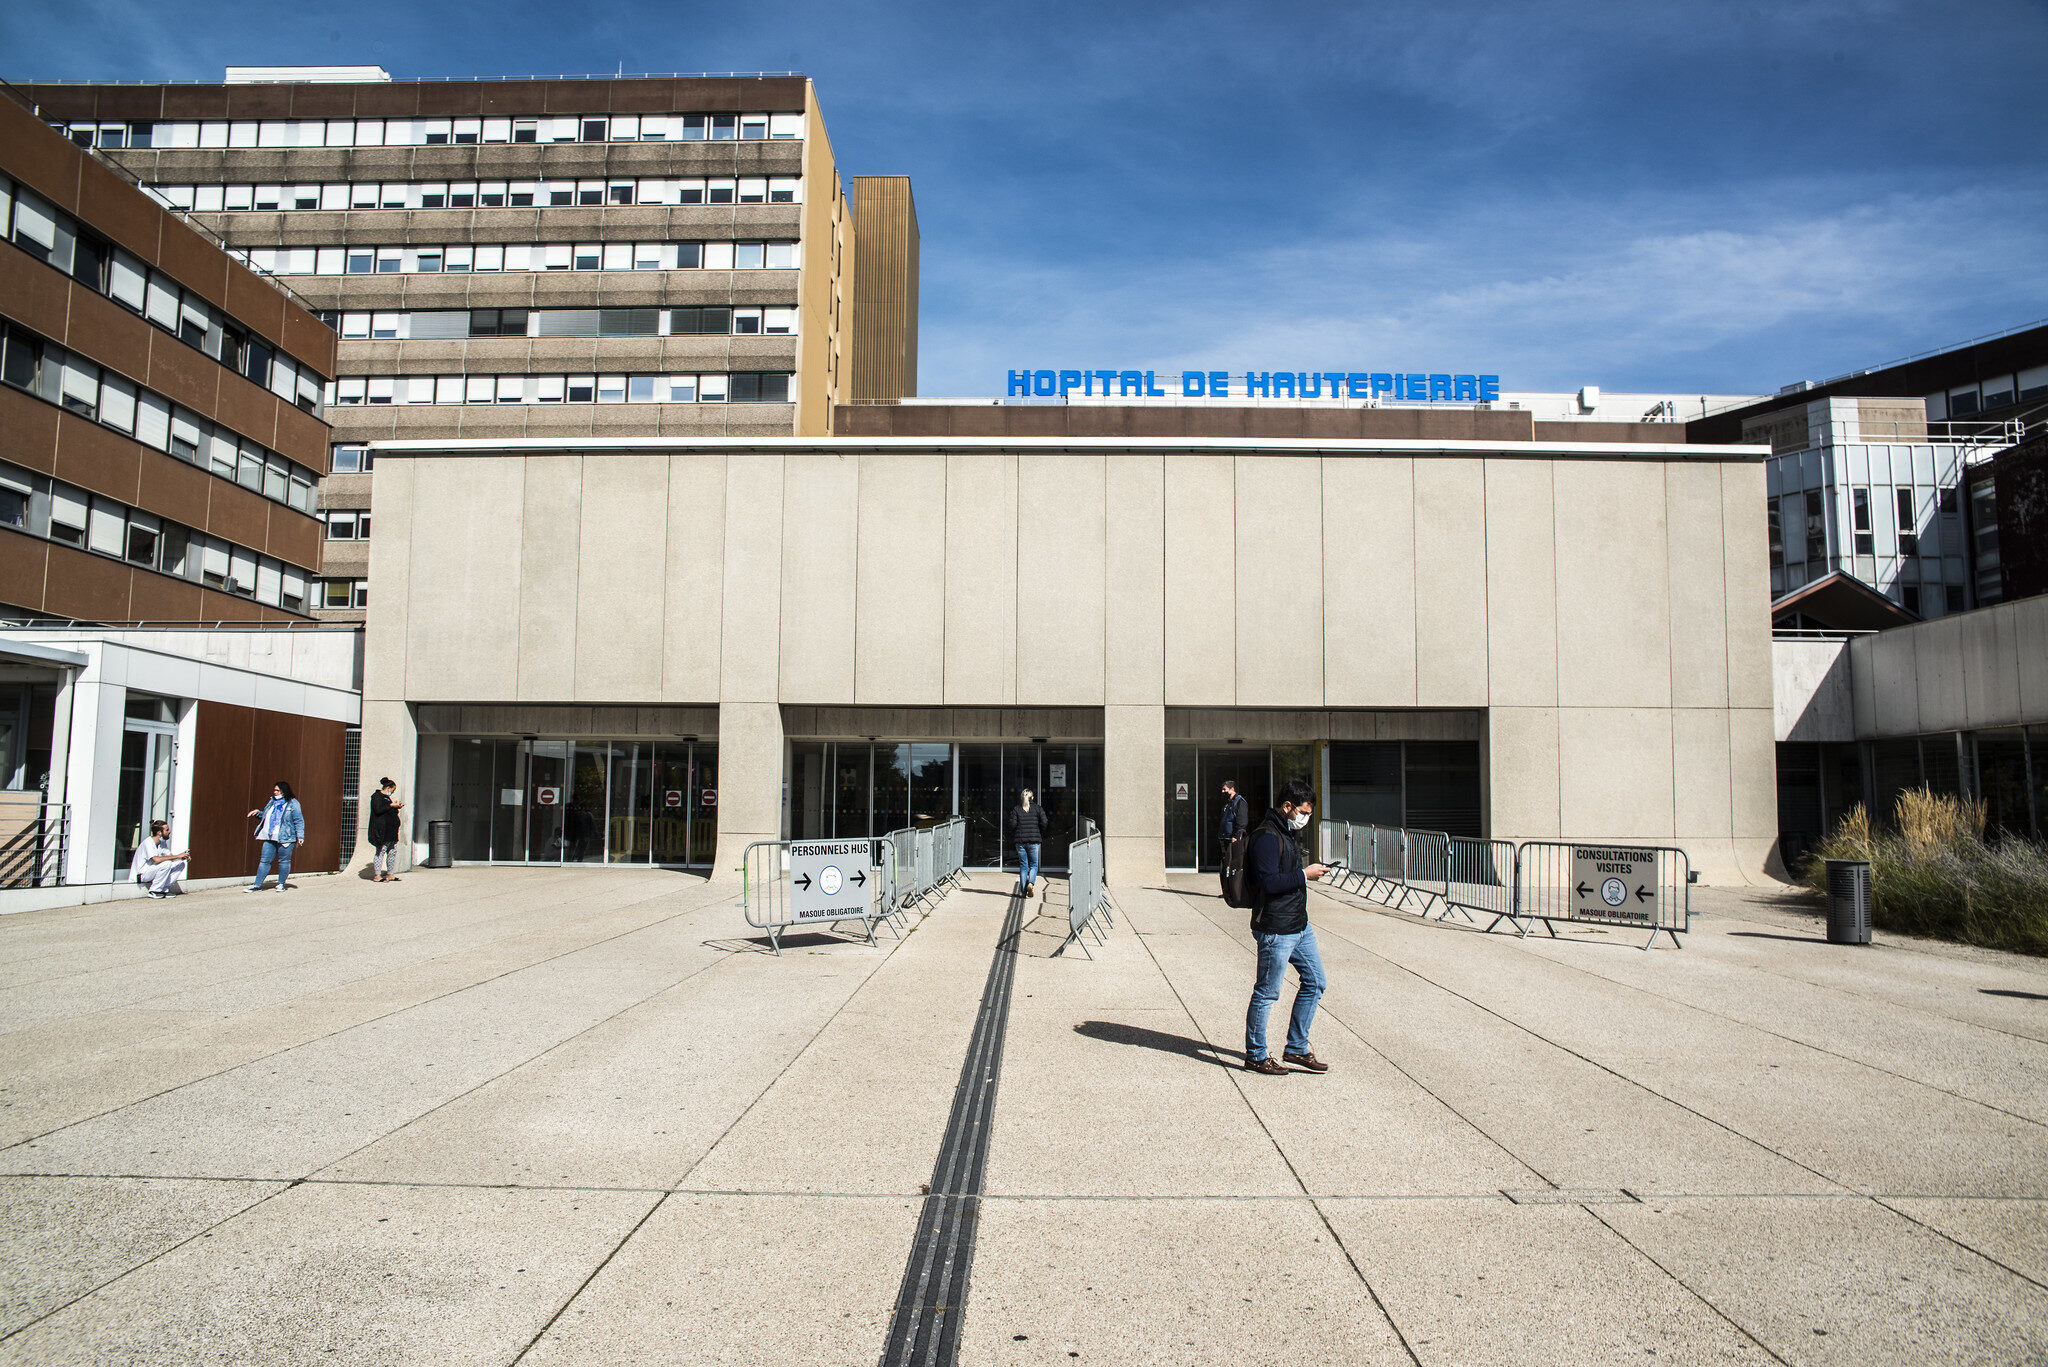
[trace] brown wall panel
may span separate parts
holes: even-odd
[[[212,484],[205,530],[238,545],[261,550],[268,538],[268,526],[271,503],[255,492],[216,478]]]
[[[12,176],[68,212],[76,212],[80,169],[85,154],[65,137],[46,126],[37,117],[10,99],[0,99],[0,163]]]
[[[0,457],[43,473],[52,473],[55,461],[56,436],[61,409],[8,386],[0,386]]]
[[[164,232],[156,264],[183,286],[218,307],[226,309],[240,321],[260,331],[264,331],[264,317],[244,318],[229,305],[228,281],[230,261],[215,245],[179,224],[179,230]],[[271,329],[266,335],[276,335]]]
[[[0,312],[49,338],[61,338],[67,325],[70,282],[66,276],[10,244],[0,243]]]
[[[344,734],[343,723],[200,700],[196,725],[191,834],[194,878],[254,875],[261,847],[254,837],[256,822],[245,813],[269,800],[271,786],[280,779],[290,782],[306,817],[306,844],[294,852],[294,872],[331,872],[338,868]]]
[[[276,424],[274,450],[322,475],[327,472],[331,455],[330,446],[334,438],[330,426],[306,411],[272,396],[275,401]]]
[[[279,400],[267,390],[238,375],[223,371],[218,379],[217,399],[211,416],[228,428],[265,446],[276,450],[276,425]]]
[[[321,565],[324,542],[324,526],[322,521],[272,504],[267,536],[261,550],[281,560],[317,573]]]
[[[140,447],[140,497],[136,500],[139,506],[192,528],[204,529],[216,477],[183,461],[148,447]]]
[[[69,315],[65,332],[59,339],[67,346],[139,383],[147,373],[150,349],[157,337],[169,338],[144,319],[102,295],[75,284],[71,287]]]
[[[92,491],[131,505],[139,504],[141,453],[144,448],[135,440],[74,413],[59,412],[54,475]]]
[[[225,373],[219,363],[201,352],[162,333],[152,339],[149,373],[142,380],[149,388],[206,416],[216,415],[220,383]]]
[[[77,215],[105,236],[147,261],[158,260],[165,219],[161,209],[154,202],[139,194],[126,182],[115,176],[88,171],[81,174]]]
[[[48,546],[49,566],[46,578],[44,610],[52,615],[89,621],[129,621],[131,569],[125,563],[76,548],[53,543]]]
[[[9,528],[0,527],[0,603],[33,611],[42,610],[50,546],[43,540]]]
[[[228,313],[252,329],[283,344],[285,314],[290,302],[275,286],[244,269],[224,278],[224,307]],[[316,328],[322,326],[308,316],[305,321]]]

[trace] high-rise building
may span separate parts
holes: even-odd
[[[359,621],[369,596],[370,441],[381,439],[823,435],[846,386],[856,240],[848,187],[838,174],[814,87],[801,76],[395,82],[378,68],[235,68],[223,85],[26,85],[45,119],[130,170],[154,195],[213,230],[257,268],[288,280],[341,335],[336,376],[325,392],[335,445],[332,476],[320,494],[328,558],[316,605],[324,618]],[[892,381],[914,393],[916,236],[897,214],[876,238],[877,265],[911,303],[894,314]],[[891,176],[885,191],[908,205],[908,183]]]

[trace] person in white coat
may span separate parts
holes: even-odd
[[[148,895],[153,898],[164,898],[179,890],[176,885],[185,875],[189,860],[189,851],[173,852],[170,845],[170,828],[166,821],[156,820],[151,823],[150,835],[137,850],[131,865],[131,879],[147,884]]]

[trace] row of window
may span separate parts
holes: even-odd
[[[93,233],[25,187],[0,176],[0,237],[134,312],[282,398],[317,412],[323,377],[274,348],[163,273]]]
[[[367,473],[373,469],[373,454],[366,445],[340,444],[332,447],[330,469],[331,473]]]
[[[1888,532],[1896,538],[1895,549],[1888,545],[1886,554],[1907,558],[1942,556],[1946,542],[1951,555],[1960,549],[1959,494],[1953,485],[1939,491],[1938,503],[1912,486],[1897,486],[1891,491],[1894,518]],[[1772,569],[1781,569],[1788,563],[1826,562],[1829,558],[1826,518],[1826,491],[1813,489],[1768,502],[1768,533]],[[1875,556],[1876,536],[1872,514],[1873,498],[1870,488],[1851,488],[1851,555]],[[1932,516],[1937,505],[1942,521],[1940,531],[1931,523],[1923,528],[1922,520]]]
[[[40,397],[300,511],[311,511],[315,473],[256,443],[204,419],[197,414],[10,322],[0,332],[0,380]]]
[[[662,114],[413,119],[61,122],[51,124],[80,146],[107,149],[144,148],[355,147],[583,142],[800,140],[804,134],[802,113],[740,113],[736,114]]]
[[[0,525],[293,611],[305,611],[306,571],[149,513],[10,464],[0,463]]]
[[[343,378],[335,383],[330,401],[340,406],[402,404],[633,403],[789,402],[792,376],[786,373],[733,373],[690,375],[463,375]]]
[[[2021,371],[1988,378],[1926,397],[1928,419],[1934,421],[1954,420],[2020,403],[2048,399],[2048,364]]]
[[[802,185],[799,177],[743,177],[735,178],[552,180],[489,182],[419,182],[415,181],[278,184],[150,184],[142,188],[176,210],[203,212],[315,210],[400,210],[585,206],[793,205],[802,203]]]
[[[579,243],[305,248],[253,248],[233,253],[257,269],[276,275],[413,274],[621,270],[711,270],[796,269],[801,261],[800,245],[792,241],[678,241],[647,243]]]
[[[371,535],[372,514],[370,510],[331,511],[324,514],[327,541],[367,541]]]
[[[565,338],[792,335],[797,331],[798,310],[793,307],[706,307],[666,309],[638,308],[554,309],[500,308],[398,312],[323,312],[320,316],[346,340],[443,340],[477,338]]]

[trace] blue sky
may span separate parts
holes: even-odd
[[[1174,4],[702,4],[198,3],[188,0],[7,5],[0,34],[10,79],[218,80],[225,64],[362,62],[407,78],[629,71],[801,70],[816,81],[842,172],[912,175],[923,234],[921,393],[993,395],[1009,367],[1494,371],[1507,388],[1749,393],[1865,367],[2048,316],[2048,5],[2037,0],[1925,3],[1340,4],[1317,0]]]

